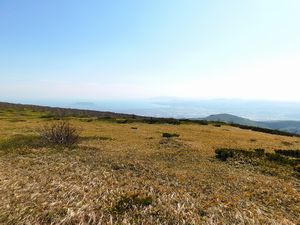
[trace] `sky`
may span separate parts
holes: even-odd
[[[183,98],[202,99],[224,98],[290,101],[300,102],[299,86],[300,82],[300,0],[180,0],[116,0],[112,1],[106,0],[53,0],[49,1],[31,0],[0,0],[0,100],[12,101],[34,99],[77,99],[90,101],[108,99],[138,99],[168,96]]]

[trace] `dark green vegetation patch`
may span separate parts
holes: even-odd
[[[275,153],[266,153],[266,157],[269,161],[273,161],[280,164],[285,165],[290,165],[295,166],[299,164],[300,163],[300,159],[295,159],[288,157]]]
[[[121,214],[126,212],[135,208],[141,208],[146,207],[152,204],[153,200],[152,201],[152,197],[148,196],[141,196],[138,194],[131,194],[127,196],[126,195],[122,196],[121,196],[120,200],[116,203],[112,210],[114,213]]]
[[[216,156],[216,158],[222,161],[226,161],[229,158],[233,157],[234,153],[233,153],[232,149],[217,149],[215,150]]]
[[[17,134],[19,135],[15,135],[9,138],[4,139],[0,141],[0,150],[11,150],[25,148],[38,148],[43,146],[43,144],[39,136],[33,135],[23,135]]]
[[[282,155],[296,158],[300,158],[300,150],[275,150],[275,153],[278,154]]]
[[[256,157],[260,157],[264,156],[264,149],[247,150],[239,149],[221,148],[215,150],[216,156],[216,158],[220,159],[221,161],[225,161],[229,158],[231,158],[235,156],[239,156]]]
[[[174,133],[164,133],[163,132],[162,137],[169,138],[175,137],[179,137],[181,135]]]
[[[250,162],[253,164],[266,166],[266,162],[273,163],[277,165],[285,166],[289,167],[294,168],[295,171],[300,172],[300,167],[299,150],[277,150],[276,149],[274,153],[265,153],[264,149],[246,150],[240,149],[220,148],[215,150],[216,156],[216,158],[222,161],[226,161],[231,158],[234,160],[245,162]]]
[[[250,130],[258,132],[266,133],[270,134],[286,136],[293,137],[300,137],[300,135],[283,131],[276,130],[265,128],[250,126],[238,124],[231,124],[233,123],[229,124],[230,126],[237,127],[241,129]]]

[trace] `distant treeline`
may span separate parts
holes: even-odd
[[[296,137],[300,137],[300,135],[298,134],[291,133],[284,131],[275,130],[266,128],[250,126],[237,124],[230,123],[229,125],[243,129],[255,131],[260,132],[272,134],[277,135],[287,136]]]

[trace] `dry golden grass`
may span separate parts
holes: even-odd
[[[155,125],[139,123],[119,124],[103,121],[82,122],[78,119],[71,119],[72,124],[82,129],[83,140],[75,149],[58,149],[47,147],[33,148],[29,146],[10,150],[0,150],[0,224],[7,224],[299,224],[300,204],[299,179],[293,175],[279,176],[263,173],[250,166],[217,161],[214,156],[214,150],[219,147],[252,149],[263,148],[270,152],[276,149],[300,149],[300,138],[273,135],[244,130],[227,126],[215,127],[211,125]],[[41,119],[33,118],[25,121],[13,122],[6,119],[0,120],[0,140],[4,140],[17,134],[34,135],[36,129],[47,122]],[[167,139],[161,137],[162,132],[177,133],[180,137]]]

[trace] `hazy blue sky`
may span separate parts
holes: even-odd
[[[21,99],[48,99],[52,98],[97,100],[111,98],[149,98],[159,96],[170,96],[190,98],[229,98],[264,99],[300,101],[299,86],[300,82],[300,0],[294,0],[177,0],[127,0],[101,1],[53,0],[49,1],[31,0],[0,0],[0,100]]]

